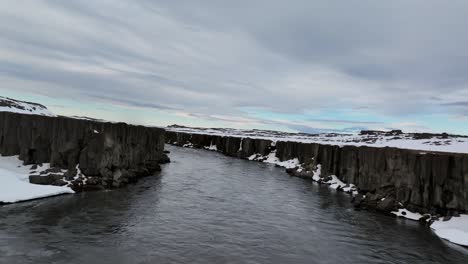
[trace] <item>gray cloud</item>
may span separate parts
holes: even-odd
[[[181,110],[179,109],[170,107],[151,103],[143,103],[140,101],[136,101],[128,99],[119,98],[115,98],[110,96],[90,95],[91,98],[100,99],[106,102],[112,103],[115,104],[122,104],[126,106],[132,107],[143,108],[148,108],[162,110],[171,110],[175,111],[176,110]]]
[[[460,101],[456,102],[453,102],[441,104],[444,106],[455,106],[464,107],[468,107],[468,101]]]
[[[260,0],[254,1],[195,1],[106,0],[100,1],[82,0],[72,1],[44,0],[31,2],[7,0],[0,2],[0,77],[29,81],[29,87],[10,84],[14,90],[32,91],[36,81],[42,93],[85,100],[94,100],[142,108],[189,112],[195,117],[228,122],[236,117],[247,122],[250,117],[240,110],[248,106],[283,113],[317,112],[337,108],[365,110],[371,113],[398,118],[423,112],[430,113],[436,107],[451,108],[445,111],[465,115],[458,99],[468,94],[468,54],[467,1],[440,2],[435,0],[423,1],[318,1],[298,0],[285,2]],[[353,120],[309,118],[309,121],[363,127],[384,125],[380,122],[365,122]],[[248,121],[264,124],[269,122],[256,119]],[[213,112],[223,117],[213,117]]]
[[[330,119],[307,119],[307,121],[319,122],[326,123],[346,124],[359,125],[377,125],[384,124],[383,122],[373,121],[366,121],[352,120],[348,120]]]

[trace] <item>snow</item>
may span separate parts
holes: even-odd
[[[256,160],[263,159],[263,162],[271,164],[274,164],[278,166],[283,167],[287,169],[298,168],[300,169],[301,167],[300,161],[296,158],[290,160],[282,161],[277,157],[276,156],[276,150],[275,150],[271,152],[265,157],[260,156],[262,155],[256,154],[253,155],[248,158],[250,160]]]
[[[328,184],[330,188],[335,189],[341,188],[344,192],[353,194],[353,196],[358,194],[357,187],[353,184],[349,184],[345,183],[339,179],[336,175],[333,175],[329,176],[329,181],[325,181],[323,180],[327,178],[322,178],[321,175],[321,164],[317,165],[317,169],[313,172],[312,179],[312,180],[317,182],[321,181],[326,184]]]
[[[68,116],[69,118],[83,120],[98,122],[100,122],[105,123],[103,122],[113,123],[113,122],[102,119],[98,119],[84,116]]]
[[[399,217],[401,217],[412,220],[417,221],[418,221],[424,216],[418,213],[414,213],[406,209],[399,209],[399,210],[395,212],[390,212],[393,214]]]
[[[261,157],[261,154],[257,154],[259,153],[255,154],[254,154],[248,157],[247,159],[251,161],[258,159],[258,157]]]
[[[349,184],[344,187],[342,187],[343,191],[349,193],[353,193],[351,194],[356,195],[358,194],[357,189],[357,187],[353,184]]]
[[[317,182],[321,180],[321,165],[319,165],[321,164],[317,165],[317,169],[313,172],[312,180]]]
[[[47,197],[62,194],[75,193],[72,189],[68,187],[37,185],[29,183],[29,175],[31,166],[23,166],[22,163],[17,156],[6,157],[0,156],[0,177],[2,178],[0,186],[0,203],[12,203]],[[50,165],[44,165],[44,166],[48,167]]]
[[[187,143],[183,145],[184,146],[182,147],[193,148],[194,145],[191,143]]]
[[[2,102],[10,105],[8,106],[0,106],[0,112],[10,112],[24,114],[40,115],[45,116],[51,116],[55,117],[56,115],[49,111],[46,107],[39,104],[32,103],[20,101],[0,96],[0,103]]]
[[[338,189],[340,187],[342,188],[346,186],[347,184],[343,182],[335,175],[330,175],[331,179],[325,183],[330,185],[330,187],[334,189]]]
[[[211,144],[209,145],[211,146],[205,146],[204,148],[208,150],[215,151],[217,151],[217,146],[214,144],[215,145]]]
[[[452,217],[449,221],[445,221],[439,220],[434,222],[431,226],[436,235],[455,244],[464,246],[468,246],[468,215],[460,215],[460,217]]]
[[[426,155],[435,152],[468,153],[468,138],[460,136],[449,136],[447,139],[440,136],[433,136],[429,138],[421,139],[416,139],[413,134],[405,133],[398,135],[388,135],[380,134],[376,135],[368,134],[363,135],[355,134],[332,134],[328,133],[316,134],[291,133],[272,131],[251,130],[231,129],[211,129],[183,127],[165,127],[169,131],[196,134],[224,136],[247,138],[263,139],[272,141],[271,145],[275,146],[277,141],[286,141],[308,143],[314,143],[326,145],[347,146],[366,146],[382,148],[385,147],[391,147],[403,149],[421,150],[420,155]]]
[[[298,171],[302,169],[300,165],[300,161],[296,158],[293,159],[285,161],[279,161],[275,163],[277,165],[283,167],[287,169],[291,169],[294,168],[299,167]]]

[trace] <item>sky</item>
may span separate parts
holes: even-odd
[[[99,0],[28,0],[2,0],[0,4],[0,95],[42,103],[57,114],[85,116],[146,125],[164,126],[174,124],[207,127],[251,128],[308,132],[353,132],[363,129],[401,129],[405,131],[468,134],[468,1],[404,0],[380,1],[370,0],[324,1],[302,0],[280,1],[254,0],[225,1],[221,0]]]

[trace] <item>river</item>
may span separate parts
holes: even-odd
[[[352,208],[349,196],[308,180],[290,177],[280,168],[267,164],[246,161],[229,157],[213,152],[168,146],[172,163],[165,165],[160,175],[144,178],[136,184],[118,190],[94,192],[63,196],[0,207],[0,263],[166,263],[362,263],[468,263],[468,254],[466,249],[442,241],[426,227],[414,222],[365,211],[357,211]]]

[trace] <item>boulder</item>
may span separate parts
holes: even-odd
[[[48,176],[34,175],[30,175],[29,178],[29,182],[33,184],[46,185],[52,185],[54,184],[56,180],[54,177]]]
[[[396,203],[395,200],[392,198],[382,198],[382,200],[377,203],[376,210],[383,212],[390,212],[395,210],[396,206],[395,207]]]

